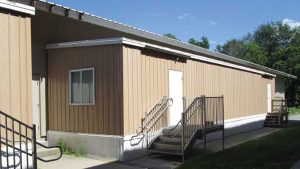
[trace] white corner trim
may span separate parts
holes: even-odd
[[[234,64],[219,60],[203,56],[197,55],[191,53],[185,52],[178,50],[165,47],[158,45],[148,43],[122,37],[117,37],[119,38],[108,38],[104,39],[88,40],[79,41],[65,42],[49,44],[46,45],[46,49],[57,49],[64,48],[81,47],[96,46],[107,45],[124,44],[133,46],[138,47],[150,49],[167,53],[180,56],[181,57],[189,58],[215,64],[224,66],[232,68],[246,71],[263,75],[267,75],[272,77],[276,77],[276,75],[272,74],[266,72],[251,68]]]
[[[31,6],[26,5],[19,3],[6,0],[0,0],[0,8],[3,8],[19,12],[24,13],[31,15],[35,15],[35,8]]]

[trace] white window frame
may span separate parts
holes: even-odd
[[[72,105],[76,106],[77,105],[95,105],[95,93],[96,95],[95,88],[95,68],[93,67],[89,67],[91,68],[85,68],[75,69],[69,70],[69,104]],[[85,71],[89,71],[87,70],[92,70],[93,72],[93,93],[94,91],[93,96],[93,103],[82,103],[82,94],[83,96],[82,92],[83,92],[81,87],[83,86],[81,85],[80,86],[80,97],[81,103],[72,103],[72,91],[71,74],[74,72],[80,72],[80,83],[82,84],[82,72]]]

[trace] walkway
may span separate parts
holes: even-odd
[[[103,158],[79,157],[72,156],[68,155],[63,155],[61,159],[57,161],[48,163],[46,163],[38,161],[38,168],[41,169],[81,169],[85,168],[94,169],[140,169],[139,167],[129,166],[120,162],[115,161],[117,160]]]
[[[146,159],[147,158],[142,158],[126,162],[125,163],[125,164],[138,167],[145,168],[166,169],[174,168],[178,167],[181,163],[181,157],[168,156],[164,155],[165,156],[158,155],[156,156],[151,156],[150,158]],[[262,128],[260,129],[243,133],[225,138],[225,149],[230,148],[237,145],[245,142],[251,140],[259,138],[265,136],[274,132],[278,131],[280,129],[274,128]],[[211,152],[209,153],[220,151],[222,150],[222,140],[218,140],[207,143],[207,152]],[[198,145],[194,147],[194,150],[203,150],[203,145]]]
[[[174,168],[178,167],[181,163],[181,157],[153,155],[149,159],[144,158],[140,158],[135,160],[124,162],[118,162],[112,159],[98,158],[96,159],[85,157],[63,156],[61,160],[55,162],[47,163],[39,162],[38,164],[39,168],[44,169],[63,169],[67,168],[76,169],[84,168],[97,169],[120,169],[118,168],[127,169],[139,169],[144,168],[167,169]],[[272,128],[262,128],[260,129],[243,133],[225,138],[225,148],[227,149],[250,140],[253,140],[265,136],[274,132],[278,131],[280,129]],[[221,140],[218,140],[207,143],[207,152],[216,152],[222,150],[222,145]],[[290,116],[290,123],[300,123],[300,115]],[[199,150],[203,150],[203,145],[197,145],[195,148],[196,152]],[[291,169],[296,169],[300,168],[300,161],[295,166],[296,168]]]

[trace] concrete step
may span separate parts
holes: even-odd
[[[170,144],[162,142],[155,142],[153,145],[153,149],[157,149],[172,150],[181,150],[182,148],[181,144]]]
[[[171,137],[163,136],[159,136],[159,141],[161,142],[173,144],[181,144],[182,140],[182,138],[180,137]]]
[[[37,146],[37,156],[40,157],[54,156],[58,155],[57,156],[60,154],[60,150],[57,148],[52,148],[50,149],[42,147],[38,145]],[[49,145],[47,141],[37,141],[40,143],[46,146],[48,146]]]
[[[175,150],[161,149],[148,149],[147,151],[151,153],[167,154],[174,155],[182,155],[182,150]]]
[[[173,135],[179,132],[180,135],[181,127],[178,127],[174,129],[171,128],[167,128],[163,130],[163,134],[164,136],[168,136],[170,135],[168,134]],[[170,132],[168,131],[171,129],[172,129]]]

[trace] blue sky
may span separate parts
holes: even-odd
[[[103,0],[49,0],[49,1],[103,17],[160,34],[168,33],[169,32],[175,34],[181,41],[186,41],[191,37],[199,39],[203,36],[207,36],[211,43],[213,50],[216,44],[222,44],[228,40],[234,38],[241,38],[249,32],[253,32],[260,24],[272,21],[284,21],[292,25],[300,25],[300,0],[146,0],[111,0],[107,1]]]

